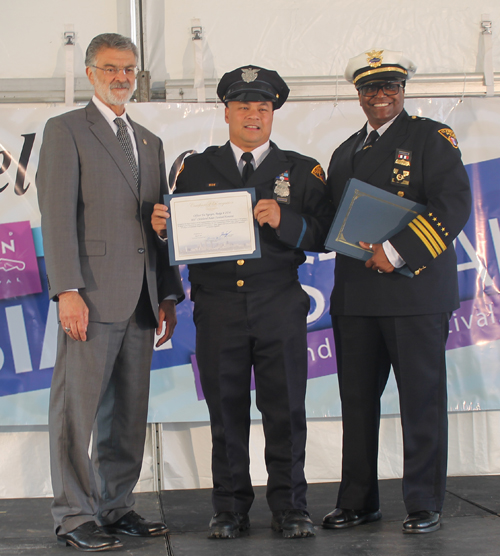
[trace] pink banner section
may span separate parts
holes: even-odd
[[[0,224],[0,299],[4,299],[42,292],[42,289],[30,221]]]
[[[335,351],[333,336],[333,330],[330,328],[308,333],[307,337],[308,343],[308,378],[315,378],[333,374],[337,372],[336,368]],[[195,354],[190,356],[195,380],[195,384],[198,400],[205,400],[203,393],[200,380],[200,375]],[[255,384],[252,372],[251,389],[255,390]]]
[[[450,322],[450,334],[446,346],[448,350],[474,345],[480,345],[492,341],[500,339],[500,294],[488,295],[466,301],[462,301],[459,309],[453,312]]]

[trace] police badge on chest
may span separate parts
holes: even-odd
[[[273,193],[273,197],[278,203],[283,204],[290,204],[290,191],[289,172],[287,171],[276,177],[275,181],[275,185]]]

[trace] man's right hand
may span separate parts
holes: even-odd
[[[168,211],[168,207],[162,204],[155,204],[151,219],[151,223],[154,230],[160,238],[166,238],[166,219],[170,217]]]
[[[59,317],[61,325],[68,336],[77,341],[86,341],[87,337],[88,318],[89,312],[87,305],[81,296],[77,291],[67,291],[59,294]]]

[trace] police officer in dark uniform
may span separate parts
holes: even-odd
[[[304,469],[306,434],[305,398],[307,375],[307,337],[306,322],[310,301],[298,280],[298,266],[305,261],[304,250],[321,250],[333,213],[327,194],[322,168],[317,161],[294,152],[280,150],[270,139],[274,110],[279,109],[288,97],[289,89],[277,72],[254,66],[246,66],[224,74],[216,92],[225,105],[225,120],[229,127],[229,141],[222,147],[212,146],[187,158],[177,180],[176,193],[208,192],[244,188],[255,188],[257,202],[253,213],[259,225],[261,258],[188,265],[196,329],[196,353],[203,390],[210,413],[213,447],[212,458],[214,515],[209,526],[210,538],[235,538],[250,527],[248,513],[254,498],[249,469],[250,391],[251,369],[254,368],[257,407],[261,411],[266,441],[265,458],[268,473],[267,500],[273,514],[271,526],[288,538],[314,536],[314,527],[307,511]],[[166,206],[155,206],[153,226],[157,232],[164,233]]]
[[[353,177],[405,198],[424,204],[427,210],[384,244],[359,243],[374,254],[367,262],[337,255],[331,309],[336,347],[343,422],[343,446],[342,477],[336,509],[324,518],[323,527],[337,529],[380,519],[377,473],[378,437],[380,418],[380,400],[392,365],[398,385],[404,444],[403,496],[408,514],[403,524],[404,533],[424,533],[438,530],[445,491],[447,460],[447,404],[445,350],[451,312],[459,306],[456,255],[452,243],[467,221],[470,211],[471,199],[469,182],[454,133],[447,125],[424,118],[409,115],[403,108],[405,83],[416,71],[414,64],[399,52],[375,49],[350,59],[345,75],[355,86],[368,123],[334,151],[329,167],[327,184],[335,206],[339,205],[347,180]],[[413,279],[394,271],[405,265],[414,273]]]

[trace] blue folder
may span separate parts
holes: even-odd
[[[325,249],[366,261],[374,254],[371,250],[364,249],[359,245],[360,241],[371,243],[382,243],[403,229],[417,216],[425,210],[425,205],[403,198],[352,177],[347,183],[339,206],[325,243]],[[405,265],[395,271],[409,277],[413,277],[413,272]]]

